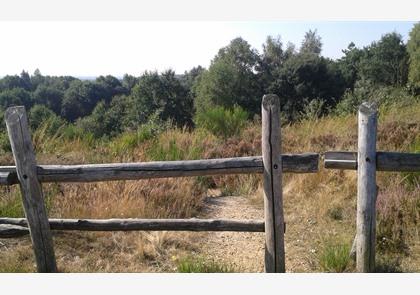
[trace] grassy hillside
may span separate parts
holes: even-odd
[[[241,175],[109,182],[82,184],[44,184],[44,190],[50,217],[65,218],[122,218],[126,217],[149,218],[188,218],[200,215],[208,188],[220,189],[223,194],[248,196],[250,206],[262,207],[262,180],[260,175]],[[354,271],[354,265],[347,255],[355,233],[356,193],[356,171],[325,170],[320,163],[320,172],[316,174],[286,174],[283,182],[285,215],[287,225],[286,244],[288,263],[295,264],[293,270],[306,272],[333,271]],[[125,133],[111,140],[97,140],[82,135],[68,136],[67,131],[59,129],[56,135],[48,135],[48,123],[34,131],[33,138],[39,164],[68,164],[190,159],[261,155],[261,125],[257,118],[241,129],[240,134],[230,137],[216,136],[203,129],[191,131],[161,126],[145,125],[135,132]],[[57,232],[54,237],[57,260],[60,272],[100,272],[183,271],[194,268],[186,257],[200,254],[199,238],[206,233],[186,233],[156,232],[113,233]],[[379,191],[377,206],[378,217],[377,244],[378,271],[420,271],[420,241],[418,227],[420,220],[420,174],[377,172]],[[283,151],[288,153],[315,152],[321,153],[330,150],[355,150],[357,143],[357,119],[355,115],[309,119],[282,128]],[[388,106],[380,109],[377,150],[420,152],[420,103],[409,106]],[[36,271],[29,237],[12,240],[0,240],[0,271],[8,272]],[[0,187],[0,216],[23,217],[18,187]],[[212,260],[207,268],[204,261],[200,258],[199,269],[235,271]],[[0,166],[13,164],[12,154],[0,154]],[[306,261],[301,266],[295,261]]]

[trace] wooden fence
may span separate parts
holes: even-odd
[[[16,166],[0,166],[0,185],[20,184],[26,218],[0,218],[0,238],[15,237],[30,234],[39,272],[56,272],[57,268],[53,246],[51,230],[124,231],[136,231],[140,230],[153,231],[165,230],[178,231],[226,231],[265,232],[265,272],[285,272],[284,234],[285,230],[282,196],[282,173],[314,173],[318,171],[319,155],[315,153],[295,154],[281,154],[280,104],[277,95],[264,95],[262,102],[262,156],[183,161],[174,161],[139,163],[92,164],[84,165],[37,165],[29,131],[26,113],[24,107],[12,107],[6,110],[5,118]],[[172,219],[48,219],[45,207],[41,182],[82,182],[160,178],[230,174],[249,174],[251,173],[263,174],[264,204],[264,220],[244,220]],[[376,152],[376,110],[368,105],[362,105],[359,111],[359,145],[358,152],[326,152],[324,160],[325,169],[358,169],[357,233],[355,239],[358,272],[369,272],[374,270],[375,244],[375,203],[377,191],[375,177],[376,170],[391,171],[420,171],[420,154]]]
[[[378,190],[376,183],[376,171],[404,171],[411,172],[420,171],[420,153],[376,152],[377,118],[377,110],[375,105],[364,103],[359,107],[358,116],[358,152],[326,152],[324,155],[324,167],[328,169],[346,169],[357,170],[357,202],[356,225],[356,236],[353,244],[352,251],[356,256],[356,268],[358,272],[375,272],[375,266],[376,226],[376,202]]]
[[[266,241],[265,262],[265,272],[285,272],[284,247],[284,226],[281,179],[283,172],[302,173],[313,173],[318,171],[318,154],[313,153],[292,155],[281,155],[280,110],[279,98],[274,95],[264,95],[262,102],[262,157],[247,157],[183,161],[73,165],[37,165],[28,127],[28,121],[24,107],[10,107],[5,114],[6,124],[16,166],[0,167],[0,184],[7,185],[20,184],[26,218],[0,218],[0,237],[14,237],[30,233],[38,270],[40,272],[57,272],[52,239],[50,230],[128,231],[136,230],[221,231],[265,232]],[[48,219],[44,203],[41,182],[80,182],[141,179],[229,174],[243,174],[256,173],[263,174],[265,211],[265,220],[211,220],[189,219],[112,219],[105,220]]]

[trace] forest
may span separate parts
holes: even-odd
[[[362,100],[375,100],[379,105],[390,103],[394,100],[410,102],[417,101],[420,90],[420,23],[416,23],[410,32],[408,42],[404,43],[402,36],[396,32],[390,32],[363,48],[359,48],[352,42],[343,51],[341,59],[334,60],[322,56],[322,39],[315,30],[308,30],[299,47],[291,43],[283,44],[281,37],[267,36],[261,53],[251,47],[249,43],[240,37],[234,39],[214,56],[208,69],[198,66],[180,75],[169,69],[161,73],[146,70],[139,78],[126,73],[121,79],[110,75],[100,76],[93,80],[83,80],[70,76],[44,76],[38,69],[31,75],[23,70],[20,75],[7,75],[0,79],[0,118],[7,107],[14,105],[24,105],[30,116],[31,128],[35,129],[48,122],[48,132],[52,135],[58,132],[70,138],[81,136],[94,139],[104,139],[111,138],[125,131],[133,131],[151,122],[179,127],[192,128],[198,125],[216,131],[231,133],[235,131],[235,126],[230,126],[231,131],[214,127],[228,121],[233,125],[242,124],[244,120],[259,118],[261,97],[266,93],[274,93],[280,96],[284,123],[293,122],[310,117],[318,118],[330,114],[347,114],[355,112]],[[4,122],[0,126],[0,149],[10,152]]]

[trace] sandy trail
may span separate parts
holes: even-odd
[[[262,272],[264,269],[263,261],[264,257],[264,233],[225,232],[211,232],[204,238],[202,250],[206,256],[216,261],[225,263],[234,266],[235,270],[242,272]],[[250,205],[247,197],[235,196],[208,198],[204,212],[206,218],[235,219],[263,219],[264,213],[262,209]]]
[[[205,256],[220,262],[234,266],[235,270],[242,272],[264,272],[264,246],[265,240],[264,233],[220,232],[211,232],[202,240],[202,251]],[[304,220],[298,216],[290,214],[288,223],[286,215],[287,230],[285,236],[286,266],[286,272],[315,272],[313,262],[315,254],[313,249],[308,249],[308,245],[304,245],[303,241],[313,234],[309,229],[311,226]],[[249,198],[241,196],[224,196],[220,197],[207,198],[206,207],[203,213],[203,218],[238,219],[264,219],[264,212],[262,206],[257,206],[250,202]]]

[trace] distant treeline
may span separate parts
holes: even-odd
[[[240,108],[251,118],[260,113],[261,97],[266,93],[275,93],[280,97],[285,121],[293,121],[310,116],[321,116],[330,112],[343,113],[353,112],[361,100],[403,99],[408,96],[415,97],[420,94],[420,22],[411,29],[409,43],[404,43],[400,34],[394,32],[383,35],[381,39],[363,48],[358,48],[352,42],[343,50],[344,56],[336,61],[322,56],[322,40],[316,31],[308,31],[299,47],[291,43],[284,45],[279,37],[268,36],[260,53],[251,47],[249,43],[240,37],[232,40],[226,47],[221,48],[212,61],[208,69],[198,66],[178,76],[171,69],[161,73],[147,71],[139,77],[126,74],[121,80],[111,76],[101,76],[93,80],[82,80],[69,76],[44,76],[38,69],[31,75],[24,71],[19,75],[9,75],[0,79],[0,116],[9,105],[24,105],[30,112],[32,128],[36,128],[48,119],[52,122],[50,126],[72,125],[96,137],[113,136],[127,130],[134,130],[151,120],[168,121],[179,127],[194,127],[195,117],[217,107],[227,109]],[[1,119],[0,134],[5,132],[5,125]]]

